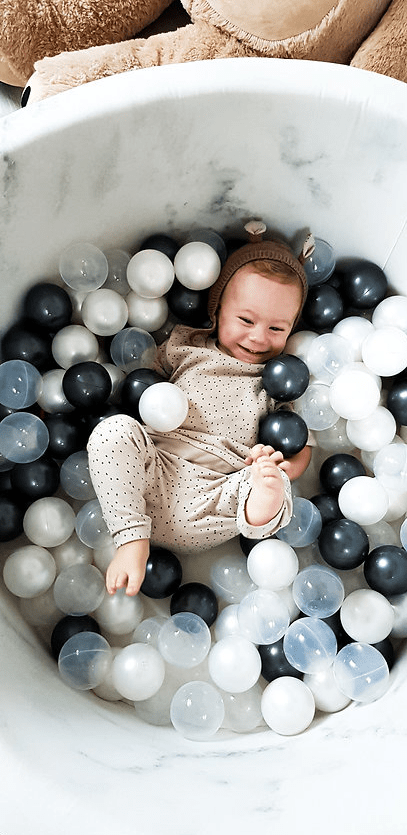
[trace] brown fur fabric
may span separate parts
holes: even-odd
[[[407,5],[406,0],[393,0],[388,10],[372,33],[356,53],[351,62],[353,66],[390,76],[407,83]]]

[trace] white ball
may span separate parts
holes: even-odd
[[[335,412],[342,417],[351,420],[357,420],[366,418],[378,407],[380,400],[380,388],[375,377],[368,372],[360,363],[346,365],[333,381],[330,387],[329,396],[330,404]]]
[[[261,671],[261,657],[255,645],[242,636],[234,635],[222,639],[213,645],[208,657],[208,667],[211,678],[218,687],[227,692],[238,693],[248,690],[255,685],[259,678]]]
[[[113,595],[105,594],[103,600],[95,611],[94,616],[101,627],[113,635],[123,635],[132,632],[142,620],[144,612],[144,605],[141,597],[137,595],[130,597],[125,593],[125,589],[120,589]]]
[[[33,502],[26,511],[23,520],[23,526],[26,536],[35,544],[46,548],[58,546],[67,540],[73,532],[75,527],[75,514],[71,506],[65,501],[56,497],[45,497]]]
[[[304,674],[303,681],[308,686],[312,693],[315,701],[315,706],[318,710],[329,713],[340,711],[350,704],[351,699],[338,689],[333,673],[332,666],[321,672],[314,674]]]
[[[150,333],[156,331],[163,326],[168,317],[168,304],[164,298],[144,298],[132,291],[126,298],[129,313],[128,320],[128,324],[142,329]]]
[[[334,327],[331,332],[345,339],[352,349],[353,355],[353,361],[360,361],[362,357],[362,345],[365,339],[374,329],[372,324],[369,320],[359,316],[350,316],[339,321]]]
[[[209,245],[203,242],[194,241],[186,244],[179,249],[174,260],[174,267],[176,276],[179,282],[189,289],[200,291],[209,288],[216,280],[220,274],[221,266],[221,261],[216,251]]]
[[[296,356],[301,359],[306,363],[309,349],[312,343],[317,336],[316,332],[304,330],[297,332],[288,338],[285,348],[285,353]]]
[[[407,297],[403,295],[396,295],[386,298],[376,306],[373,312],[372,319],[372,324],[377,329],[390,326],[399,328],[407,334]]]
[[[70,538],[60,545],[54,548],[52,552],[56,565],[58,573],[71,565],[79,564],[84,565],[92,563],[93,554],[92,550],[80,541],[74,532]]]
[[[395,615],[390,602],[380,593],[371,589],[358,589],[349,594],[345,599],[340,610],[340,617],[343,627],[348,635],[357,642],[375,644],[385,639],[390,633],[394,625]]]
[[[50,370],[43,375],[42,388],[41,394],[37,398],[38,404],[46,413],[71,412],[75,409],[68,401],[63,391],[62,384],[65,370],[59,368]]]
[[[165,678],[165,664],[159,652],[151,644],[137,643],[126,646],[115,658],[112,665],[112,682],[117,691],[125,698],[136,701],[147,699],[154,695],[160,688]]]
[[[362,346],[362,358],[366,366],[375,373],[381,376],[392,376],[397,374],[403,370],[406,366],[407,350],[407,334],[399,328],[389,326],[376,329],[369,335],[365,339]]]
[[[183,424],[187,416],[189,407],[188,399],[185,393],[176,385],[168,382],[161,382],[150,385],[142,394],[139,401],[139,411],[142,421],[155,431],[162,432],[168,432],[174,430]]]
[[[388,506],[388,499],[386,491],[380,483],[374,478],[367,476],[357,476],[348,480],[341,488],[338,495],[338,503],[341,511],[345,517],[363,526],[375,524],[385,516]]]
[[[299,566],[297,554],[291,546],[284,542],[276,539],[268,539],[256,544],[251,550],[247,559],[247,570],[252,580],[257,586],[275,591],[283,589],[289,586],[297,575]]]
[[[404,594],[398,595],[391,598],[390,602],[392,606],[394,614],[394,622],[391,633],[391,636],[397,638],[407,638],[407,593]]]
[[[8,556],[5,562],[3,570],[3,577],[6,587],[16,596],[22,598],[33,598],[45,592],[51,587],[56,575],[56,567],[54,559],[47,549],[33,545],[21,547]]]
[[[240,628],[238,618],[238,603],[234,603],[226,606],[219,614],[215,622],[214,628],[216,641],[219,641],[223,638],[240,634]]]
[[[51,347],[53,356],[58,365],[62,368],[67,369],[74,364],[85,361],[93,361],[97,359],[99,351],[99,344],[95,334],[82,325],[69,325],[62,329],[54,336]]]
[[[141,297],[151,299],[164,296],[170,289],[174,281],[174,267],[168,256],[158,250],[150,249],[146,249],[138,252],[132,257],[127,266],[127,280],[130,287]]]
[[[346,429],[349,439],[355,446],[361,450],[370,451],[375,451],[392,442],[396,431],[396,421],[390,411],[383,406],[379,406],[366,417],[356,420],[348,420]]]
[[[116,334],[125,326],[128,318],[128,308],[125,299],[113,290],[103,288],[89,293],[84,300],[82,306],[81,313],[84,325],[95,334],[102,336],[107,336]]]
[[[310,689],[302,680],[289,676],[282,676],[271,682],[264,690],[261,703],[262,714],[268,726],[277,733],[283,735],[293,735],[303,732],[312,722],[315,712],[315,701]]]

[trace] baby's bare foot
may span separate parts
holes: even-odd
[[[247,522],[254,526],[261,526],[266,524],[277,515],[283,504],[285,494],[283,477],[278,465],[283,459],[281,452],[273,452],[272,454],[261,456],[254,461],[251,467],[252,488],[246,501],[245,514]]]
[[[146,566],[149,554],[149,540],[144,539],[130,542],[119,547],[107,570],[106,577],[106,587],[109,594],[113,594],[119,589],[127,585],[126,592],[128,596],[135,596],[139,591],[144,579]]]

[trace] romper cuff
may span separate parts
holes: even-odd
[[[124,529],[114,534],[112,538],[116,547],[117,548],[132,541],[135,541],[143,539],[150,539],[151,535],[151,523],[148,519],[145,524],[141,524],[136,527]]]
[[[250,468],[246,468],[246,472],[240,483],[238,500],[237,523],[237,527],[240,534],[250,539],[262,539],[270,537],[274,534],[281,528],[286,526],[292,517],[293,507],[291,491],[291,484],[289,478],[285,472],[281,471],[284,483],[284,490],[285,494],[282,506],[274,518],[264,525],[260,526],[251,525],[247,522],[245,514],[245,505],[251,489]]]

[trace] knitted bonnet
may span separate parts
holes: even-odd
[[[234,274],[242,267],[252,262],[261,260],[278,262],[290,267],[298,277],[302,293],[300,307],[293,327],[298,323],[307,293],[307,281],[303,264],[316,248],[312,234],[307,235],[300,254],[297,259],[287,244],[277,240],[263,240],[262,236],[266,229],[265,225],[259,221],[250,221],[244,228],[249,233],[250,242],[237,249],[229,256],[224,265],[217,280],[209,289],[208,304],[208,312],[213,329],[216,325],[216,316],[223,291]]]

